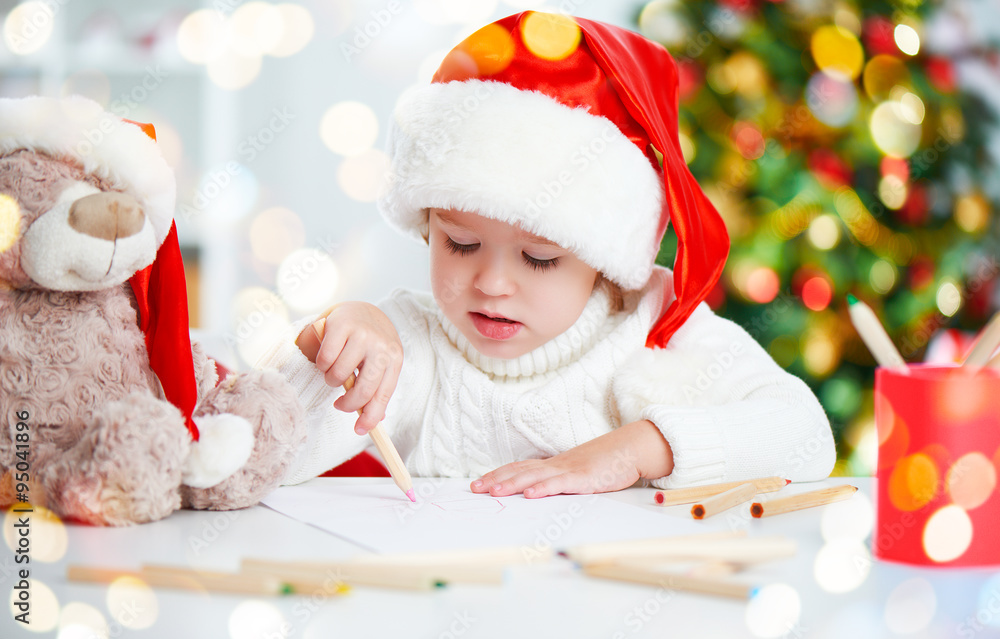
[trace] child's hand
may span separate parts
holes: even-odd
[[[614,491],[629,487],[640,478],[656,479],[669,474],[673,468],[672,452],[669,445],[655,426],[646,419],[625,425],[611,432],[548,459],[520,461],[504,465],[470,484],[474,493],[488,493],[494,496],[504,496],[523,492],[526,499],[558,494],[585,494]]]
[[[374,305],[362,302],[347,302],[335,306],[328,312],[321,337],[316,335],[314,325],[306,327],[295,342],[324,375],[326,384],[338,389],[358,368],[359,372],[353,387],[333,403],[337,409],[346,412],[363,410],[355,425],[355,431],[360,435],[366,434],[385,417],[385,409],[394,391],[402,364],[403,350],[398,334],[388,317]]]

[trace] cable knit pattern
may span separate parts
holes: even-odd
[[[646,418],[656,425],[673,448],[674,473],[652,483],[663,488],[776,474],[800,481],[823,478],[830,473],[836,456],[829,421],[806,384],[782,370],[743,329],[700,306],[663,350],[645,349],[646,333],[670,300],[664,300],[672,274],[658,267],[646,288],[626,294],[624,312],[611,313],[605,290],[597,288],[576,323],[561,335],[522,357],[506,360],[487,357],[476,351],[444,316],[429,295],[399,290],[379,305],[398,329],[404,349],[404,362],[384,425],[413,476],[475,477],[515,460],[550,457],[632,421]],[[257,365],[276,368],[297,388],[308,413],[309,439],[285,483],[303,482],[352,457],[369,443],[353,433],[354,418],[331,407],[341,390],[327,388],[313,366],[298,352],[293,340],[310,319],[299,322]]]

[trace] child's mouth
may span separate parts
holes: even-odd
[[[510,338],[517,334],[523,325],[519,322],[502,317],[494,317],[478,312],[470,312],[470,316],[473,323],[476,328],[484,337],[495,340],[505,340]]]

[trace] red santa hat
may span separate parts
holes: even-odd
[[[22,149],[32,150],[57,158],[67,158],[81,165],[85,172],[108,181],[118,190],[128,193],[137,199],[151,225],[159,248],[152,262],[129,279],[138,303],[140,329],[144,335],[151,367],[159,380],[166,398],[182,412],[192,439],[199,440],[199,431],[192,418],[197,396],[189,332],[185,278],[173,215],[176,196],[176,185],[173,173],[156,144],[154,126],[125,120],[105,111],[97,102],[78,96],[60,99],[37,97],[0,100],[0,156]]]
[[[428,208],[455,208],[516,225],[560,244],[624,289],[640,289],[648,280],[668,223],[672,220],[678,242],[673,271],[673,301],[649,333],[647,346],[663,346],[716,284],[728,254],[729,240],[723,221],[685,165],[678,138],[678,74],[675,62],[663,47],[629,31],[596,21],[526,11],[489,24],[449,52],[429,85],[408,92],[398,102],[389,131],[390,177],[377,205],[390,223],[415,236],[427,238]],[[662,169],[655,153],[662,154]]]

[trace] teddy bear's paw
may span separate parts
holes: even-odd
[[[194,420],[199,430],[199,440],[193,443],[183,473],[183,484],[195,488],[208,488],[220,483],[244,466],[253,451],[254,443],[254,428],[245,418],[230,414],[195,416]]]
[[[190,436],[179,411],[168,403],[143,393],[134,393],[119,401],[107,403],[78,443],[58,458],[49,461],[40,472],[46,491],[53,503],[51,508],[63,518],[98,525],[122,526],[162,519],[180,507],[180,486],[182,468],[190,447]]]

